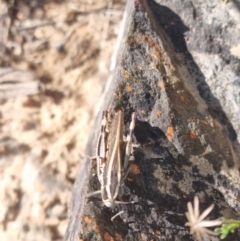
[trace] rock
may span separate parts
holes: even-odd
[[[213,219],[223,216],[230,218],[237,218],[237,214],[240,210],[239,198],[239,145],[233,125],[221,105],[214,96],[208,84],[200,77],[201,87],[196,85],[193,80],[193,74],[200,73],[196,64],[188,65],[191,57],[175,52],[176,48],[154,16],[146,0],[129,1],[127,8],[127,17],[125,28],[124,44],[120,47],[121,54],[118,61],[117,68],[110,76],[104,90],[102,110],[108,109],[111,114],[120,108],[124,113],[125,133],[127,134],[132,111],[137,112],[137,121],[134,133],[136,141],[141,146],[134,149],[132,165],[131,170],[121,190],[121,201],[135,201],[135,204],[118,205],[112,210],[104,205],[99,196],[86,198],[86,194],[100,189],[100,184],[96,175],[96,163],[91,164],[88,158],[84,158],[79,171],[74,190],[70,210],[70,218],[66,235],[66,241],[85,240],[182,240],[187,241],[193,240],[188,229],[184,225],[187,221],[184,214],[187,210],[187,204],[196,194],[200,199],[202,209],[207,208],[212,202],[216,205],[209,219]],[[101,113],[99,113],[88,142],[86,153],[92,153],[96,145],[101,123]],[[157,8],[164,10],[164,7],[151,2],[153,10],[158,13]],[[112,222],[111,217],[121,210],[126,211]],[[227,240],[238,240],[236,234],[231,234]],[[206,42],[201,46],[205,52],[208,47]],[[216,57],[217,64],[223,65],[222,60]],[[204,240],[220,240],[216,237],[210,237]]]

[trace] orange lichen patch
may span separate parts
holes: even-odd
[[[103,239],[104,237],[104,241],[114,241],[114,238],[107,232],[105,233]]]
[[[161,231],[160,230],[156,230],[155,233],[156,235],[160,236],[161,235]]]
[[[125,71],[123,76],[124,76],[125,79],[129,79],[130,76],[128,72],[126,71]]]
[[[159,81],[158,84],[159,87],[164,90],[165,88],[165,86],[163,82],[161,81]]]
[[[118,241],[122,240],[122,236],[121,235],[117,233],[115,236],[116,240],[117,241]]]
[[[205,200],[203,198],[199,198],[199,203],[203,204],[204,202],[205,204]]]
[[[130,168],[130,172],[134,173],[135,175],[140,174],[140,171],[139,167],[135,164],[131,164]]]
[[[127,86],[127,90],[128,92],[132,92],[133,91],[133,87],[131,86]]]
[[[89,224],[93,222],[92,221],[89,217],[85,216],[87,217],[84,217],[84,221]]]
[[[157,112],[156,110],[156,114],[159,118],[162,114],[162,111],[158,110]]]
[[[196,133],[194,131],[190,131],[190,136],[192,139],[196,139],[197,137]]]
[[[173,127],[169,126],[167,129],[167,130],[166,134],[165,134],[168,139],[171,140],[173,139],[174,131]]]
[[[180,99],[180,100],[184,102],[185,100],[185,96],[182,96],[181,94]]]

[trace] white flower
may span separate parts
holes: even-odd
[[[188,222],[184,225],[190,227],[190,231],[191,235],[195,236],[197,240],[202,240],[202,236],[205,234],[216,235],[219,235],[208,229],[207,228],[207,227],[211,227],[221,225],[223,221],[219,220],[204,220],[207,216],[212,210],[214,208],[214,204],[213,204],[210,206],[200,215],[199,208],[199,200],[197,196],[195,196],[194,199],[194,204],[193,206],[191,202],[188,202],[187,206],[188,210],[185,214],[188,220]]]

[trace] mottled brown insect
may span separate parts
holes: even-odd
[[[101,192],[102,199],[105,206],[112,208],[117,204],[126,203],[132,203],[130,202],[124,202],[116,200],[119,194],[119,190],[122,183],[126,177],[128,173],[129,169],[128,165],[131,154],[132,144],[132,138],[133,132],[135,125],[136,115],[134,112],[132,115],[132,120],[130,124],[129,131],[126,141],[123,140],[123,131],[124,125],[123,116],[123,112],[121,111],[116,112],[111,122],[110,127],[108,131],[107,124],[108,112],[104,111],[103,113],[101,131],[98,139],[96,155],[95,159],[97,160],[97,173],[98,179],[101,185],[101,190],[93,193],[88,196],[91,196]],[[112,220],[123,212],[123,210],[111,218]]]

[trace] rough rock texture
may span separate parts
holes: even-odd
[[[117,71],[112,73],[107,83],[103,97],[105,101],[101,109],[109,109],[111,113],[121,108],[125,114],[125,133],[127,133],[131,114],[134,110],[137,114],[137,124],[134,132],[135,140],[140,146],[134,149],[134,159],[131,163],[130,172],[126,181],[121,190],[121,201],[135,201],[135,204],[121,205],[112,210],[104,206],[99,196],[86,199],[86,194],[100,189],[100,185],[96,175],[96,162],[91,163],[88,158],[84,159],[76,181],[70,211],[70,220],[65,240],[141,240],[194,240],[184,225],[186,221],[184,214],[187,210],[187,202],[193,200],[194,194],[200,197],[202,211],[212,203],[217,204],[209,218],[214,219],[221,216],[237,218],[240,210],[239,195],[239,144],[237,138],[237,128],[239,121],[236,117],[236,110],[224,110],[227,106],[223,105],[205,80],[210,72],[202,73],[186,47],[182,49],[185,40],[174,41],[174,29],[169,34],[173,41],[169,40],[160,24],[155,18],[146,0],[130,1],[127,6],[129,19],[126,23],[126,35],[122,47]],[[167,21],[163,13],[169,11],[175,18],[173,22],[168,20],[168,27],[181,19],[169,9],[153,2],[149,3],[160,21]],[[87,153],[93,153],[96,143],[101,121],[99,113],[87,146]],[[122,209],[126,211],[112,222],[111,217]],[[201,41],[203,56],[207,47],[211,49],[217,45],[208,46]],[[238,233],[229,236],[226,240],[238,240]],[[225,55],[219,57],[215,54],[217,65],[223,60]],[[220,240],[216,237],[210,237],[203,240]],[[189,34],[193,48],[195,39]],[[237,105],[238,98],[229,98]],[[196,18],[196,11],[193,11],[193,18]],[[232,111],[233,120],[228,117]],[[216,83],[217,76],[209,70],[215,78]],[[230,95],[236,95],[236,90]],[[184,28],[178,31],[185,32]],[[181,53],[176,54],[175,49]],[[223,62],[221,69],[225,68]],[[195,47],[201,48],[200,44]],[[189,2],[194,10],[193,4]]]
[[[240,120],[239,116],[240,108],[240,46],[239,42],[240,34],[240,1],[233,1],[227,4],[217,0],[209,1],[191,1],[167,0],[150,2],[151,7],[154,12],[158,22],[162,26],[174,45],[174,49],[179,54],[176,54],[188,68],[191,77],[191,81],[197,88],[201,97],[204,99],[212,116],[218,120],[221,124],[227,126],[229,137],[232,141],[240,141]]]

